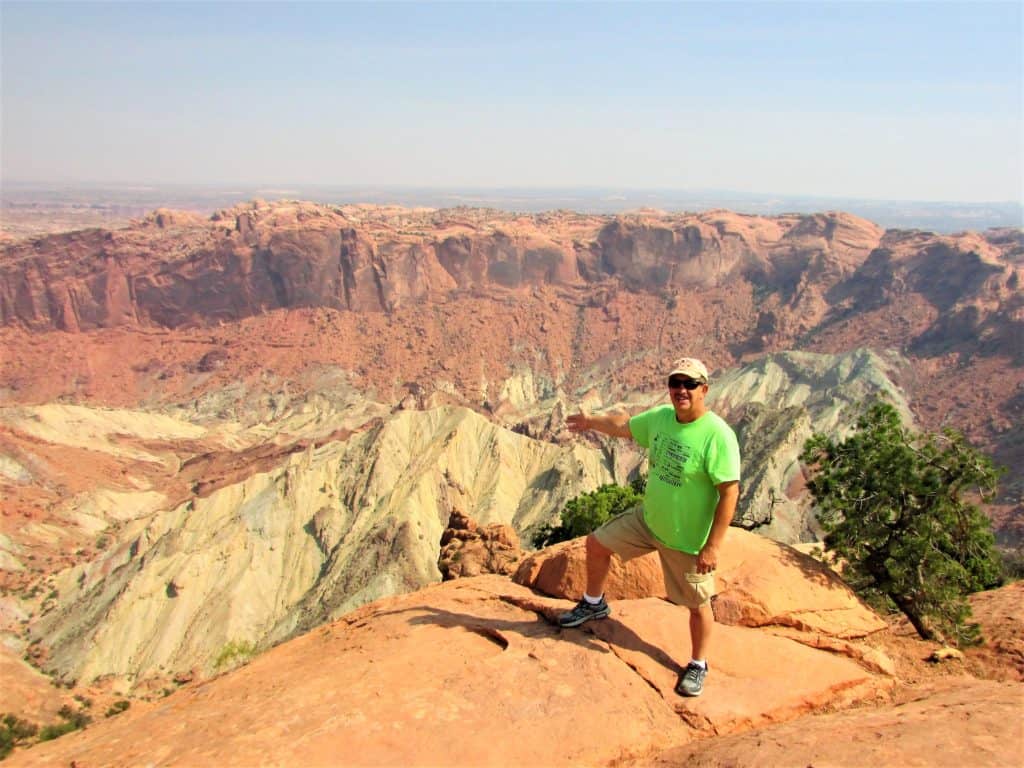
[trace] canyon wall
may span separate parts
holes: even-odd
[[[1024,364],[1024,239],[1018,230],[948,235],[889,230],[842,213],[756,217],[715,210],[695,215],[641,212],[613,217],[558,212],[530,215],[471,209],[436,210],[253,202],[204,218],[161,210],[121,231],[88,230],[10,242],[0,249],[0,572],[9,594],[0,598],[0,616],[16,647],[61,679],[143,679],[212,672],[225,648],[263,649],[381,596],[413,590],[440,579],[437,563],[442,531],[456,508],[481,524],[508,523],[525,542],[574,495],[643,470],[643,454],[623,441],[568,434],[563,419],[578,408],[639,410],[664,400],[664,372],[676,356],[696,354],[712,367],[709,402],[737,428],[744,454],[743,495],[735,524],[782,541],[814,541],[820,534],[805,492],[798,452],[814,430],[842,434],[864,401],[884,393],[909,421],[926,429],[956,426],[1011,469],[991,513],[1003,543],[1023,539]]]

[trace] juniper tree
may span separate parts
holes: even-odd
[[[978,640],[978,625],[968,623],[970,612],[966,594],[999,585],[1001,570],[989,519],[972,501],[992,501],[999,473],[989,458],[967,444],[963,436],[955,431],[916,434],[904,427],[896,410],[889,404],[878,400],[864,409],[851,436],[840,442],[820,433],[807,440],[801,458],[809,468],[809,486],[826,532],[826,544],[845,564],[844,578],[871,603],[895,606],[906,616],[922,638],[964,644]]]

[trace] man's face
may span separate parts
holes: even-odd
[[[708,389],[708,384],[684,375],[675,374],[669,377],[668,383],[670,400],[675,410],[677,421],[686,423],[695,420],[705,413],[706,408],[704,400]]]

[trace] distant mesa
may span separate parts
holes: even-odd
[[[652,293],[751,283],[811,310],[813,297],[842,290],[842,284],[889,253],[891,258],[938,249],[953,253],[975,253],[999,272],[1005,236],[948,238],[886,233],[870,222],[842,213],[753,217],[718,211],[687,215],[646,211],[612,217],[561,214],[515,215],[459,209],[436,211],[255,201],[203,219],[195,214],[160,209],[146,216],[139,225],[110,232],[96,230],[50,236],[4,246],[0,259],[0,323],[34,329],[84,330],[123,325],[170,327],[239,319],[277,308],[321,307],[352,311],[393,311],[412,302],[438,301],[456,291],[483,289],[519,290],[543,284],[587,288],[613,279],[631,290]]]

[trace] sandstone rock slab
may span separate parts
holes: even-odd
[[[14,650],[3,643],[0,644],[0,713],[13,715],[36,723],[56,720],[56,714],[64,702],[60,691],[53,685],[51,680],[26,663]]]
[[[715,617],[722,623],[743,626],[779,625],[841,638],[858,638],[883,629],[886,624],[861,602],[836,574],[820,562],[789,547],[734,527],[729,532],[723,545],[716,577],[717,595],[714,602]],[[575,600],[582,594],[586,581],[584,539],[552,546],[532,555],[522,562],[514,577],[516,581],[551,595]],[[652,596],[665,598],[666,592],[657,555],[653,553],[624,563],[615,557],[605,590],[611,600]]]
[[[1024,753],[1024,726],[1019,715],[1024,708],[1024,684],[953,678],[940,690],[920,690],[914,700],[896,705],[821,715],[716,740],[712,744],[688,745],[629,765],[662,768],[685,766],[689,768],[753,768],[768,765],[811,766],[818,768],[852,768],[874,766],[901,766],[927,768],[960,768],[964,766],[985,766],[989,768],[1018,768]]]
[[[707,692],[700,699],[683,701],[672,692],[680,664],[686,661],[686,612],[657,599],[619,602],[612,619],[575,630],[560,630],[551,620],[570,604],[541,596],[498,575],[449,581],[405,596],[381,600],[276,648],[239,669],[116,717],[11,757],[11,766],[68,764],[91,765],[324,765],[355,761],[365,765],[597,765],[657,753],[705,735],[734,731],[804,713],[832,702],[874,695],[888,684],[848,660],[749,628],[721,627]]]

